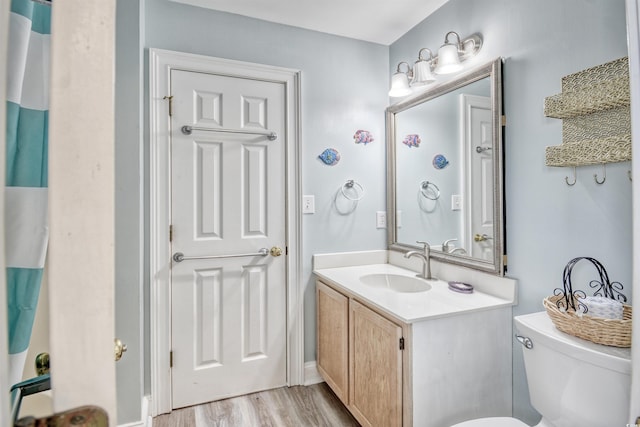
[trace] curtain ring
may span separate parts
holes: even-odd
[[[420,191],[423,197],[424,197],[431,200],[435,200],[439,199],[440,195],[440,191],[438,187],[433,183],[425,180],[421,182],[420,187]],[[431,196],[427,193],[431,192],[433,196]],[[431,187],[433,188],[429,191],[430,186]]]
[[[364,195],[364,189],[362,185],[357,182],[353,180],[348,180],[342,185],[340,189],[343,196],[347,199],[353,201],[358,201],[362,199]],[[347,195],[345,191],[347,189],[353,189],[356,193],[356,197],[351,197]],[[359,191],[359,196],[358,194]]]

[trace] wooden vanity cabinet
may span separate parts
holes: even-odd
[[[348,319],[349,315],[348,308],[349,299],[323,283],[318,281],[316,285],[317,325],[317,367],[319,372],[340,400],[348,407],[348,356],[349,352],[348,345]]]
[[[317,364],[319,372],[338,397],[363,426],[401,427],[403,423],[403,328],[357,301],[344,295],[318,280],[316,284],[317,308]]]
[[[332,283],[318,280],[316,284],[317,308],[317,363],[320,374],[361,425],[377,427],[443,427],[471,419],[496,416],[512,416],[512,319],[511,306],[502,306],[406,323],[368,303],[366,299]]]
[[[402,427],[402,352],[401,343],[403,343],[402,328],[354,300],[349,301],[349,408],[357,420],[364,426],[379,426]]]

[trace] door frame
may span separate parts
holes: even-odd
[[[151,412],[153,416],[172,411],[170,354],[171,348],[171,246],[169,240],[171,190],[170,183],[171,170],[170,155],[171,123],[169,113],[169,101],[165,97],[170,94],[170,74],[172,69],[217,74],[282,83],[285,88],[285,125],[287,138],[285,142],[286,222],[286,243],[288,250],[286,271],[287,307],[287,385],[301,385],[304,380],[303,297],[300,287],[301,216],[300,153],[300,71],[291,69],[166,50],[150,48],[149,53],[149,125],[150,133],[149,190],[150,194],[149,237],[150,298],[150,348]]]

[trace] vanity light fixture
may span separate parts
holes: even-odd
[[[413,92],[412,91],[409,85],[409,78],[413,77],[413,72],[411,68],[408,63],[403,61],[398,64],[396,73],[393,74],[391,82],[391,88],[389,92],[389,97],[401,97],[409,95]],[[402,64],[405,64],[407,68],[406,72],[401,71]]]
[[[434,56],[432,51],[427,48],[420,49],[417,60],[412,68],[407,62],[402,61],[397,66],[397,70],[393,75],[391,81],[391,88],[389,92],[389,97],[403,97],[412,94],[412,87],[418,87],[426,85],[435,81],[432,71],[438,74],[448,74],[460,71],[463,67],[462,62],[476,55],[482,46],[482,37],[478,34],[474,34],[462,40],[457,32],[451,31],[445,35],[445,40],[444,44],[438,51],[438,55]],[[457,40],[455,44],[449,41],[449,36],[454,36]],[[429,58],[424,58],[423,53],[429,52]],[[406,67],[406,71],[402,71],[403,63]]]
[[[437,64],[434,70],[435,74],[450,74],[462,70],[463,66],[461,62],[471,57],[475,56],[482,46],[482,40],[477,33],[462,41],[460,37],[455,31],[451,31],[446,34],[444,43],[438,51]],[[453,34],[457,40],[457,43],[451,43],[448,38]]]
[[[415,63],[413,69],[408,63],[403,61],[398,64],[396,73],[392,77],[391,84],[391,88],[389,92],[389,97],[402,97],[412,94],[412,87],[423,86],[436,80],[431,71],[432,65],[434,58],[431,50],[427,48],[422,48],[419,52],[418,59]],[[429,53],[429,58],[425,59],[422,54],[426,51]],[[401,70],[403,63],[406,67],[406,71]]]
[[[419,52],[418,59],[415,63],[413,69],[413,78],[410,86],[423,86],[430,83],[435,81],[435,78],[432,74],[431,69],[432,63],[434,58],[431,50],[427,48],[422,48]],[[429,54],[429,58],[425,59],[422,55],[426,50]]]

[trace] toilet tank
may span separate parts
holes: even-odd
[[[600,345],[564,333],[557,330],[545,311],[514,317],[517,334],[529,338],[533,344],[531,350],[522,345],[528,386],[532,406],[543,416],[543,420],[555,427],[588,427],[621,426],[627,425],[630,394],[630,374],[631,370],[630,349]]]

